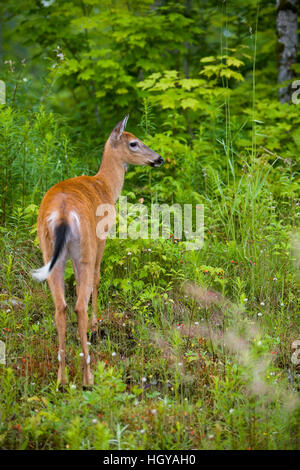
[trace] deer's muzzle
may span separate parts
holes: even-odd
[[[161,166],[164,162],[163,158],[160,156],[158,156],[158,158],[152,162],[150,164],[151,167],[156,167]]]

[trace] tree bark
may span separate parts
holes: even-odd
[[[276,0],[277,14],[276,20],[278,41],[278,84],[288,80],[292,80],[295,76],[294,72],[291,67],[297,61],[298,39],[297,26],[298,28],[298,12],[299,0]],[[291,91],[292,93],[291,84],[283,87],[279,88],[279,101],[283,103],[291,101]]]

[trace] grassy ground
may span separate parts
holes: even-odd
[[[293,252],[290,248],[290,230],[275,229],[270,219],[268,233],[259,230],[251,239],[251,217],[249,225],[241,228],[239,239],[228,241],[221,226],[214,232],[207,230],[203,249],[198,252],[185,252],[182,244],[171,239],[155,241],[110,240],[107,245],[102,265],[102,280],[99,292],[99,333],[97,343],[90,346],[92,368],[96,377],[93,390],[81,390],[81,348],[76,326],[74,278],[70,266],[65,270],[68,303],[67,354],[69,384],[63,392],[57,390],[57,338],[52,299],[47,285],[34,284],[28,272],[42,263],[40,253],[32,244],[33,235],[28,235],[30,226],[14,224],[14,228],[3,235],[0,310],[0,337],[6,344],[6,365],[0,365],[1,388],[0,443],[4,449],[294,449],[299,447],[299,411],[297,366],[292,361],[292,343],[299,338],[299,319],[297,305],[299,295]],[[208,214],[207,225],[212,228],[213,222]]]

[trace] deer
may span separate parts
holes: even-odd
[[[114,208],[123,187],[125,175],[129,164],[157,167],[163,164],[163,158],[131,133],[125,131],[129,115],[126,115],[114,128],[106,141],[99,171],[93,176],[84,175],[61,181],[50,188],[43,197],[39,210],[37,226],[39,242],[45,265],[39,269],[32,271],[32,275],[35,280],[41,282],[47,279],[55,306],[55,319],[58,336],[58,360],[59,364],[57,378],[58,385],[63,388],[67,383],[65,368],[66,360],[66,312],[67,306],[65,298],[64,275],[66,260],[71,257],[76,284],[76,300],[75,311],[77,315],[78,329],[82,350],[82,370],[83,388],[93,386],[94,379],[90,366],[90,358],[88,344],[88,329],[97,330],[98,290],[100,282],[100,266],[105,247],[107,236],[97,236],[97,224],[101,217],[98,208],[102,205],[110,205]],[[91,296],[92,298],[92,316],[90,322],[88,316],[88,307]],[[115,213],[110,224],[105,227],[107,234],[115,218]]]

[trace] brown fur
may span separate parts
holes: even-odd
[[[93,385],[93,376],[90,369],[87,339],[88,321],[88,305],[91,294],[93,315],[91,325],[94,330],[97,326],[97,295],[100,277],[100,265],[105,246],[105,240],[96,237],[96,228],[99,218],[96,214],[97,207],[105,202],[114,205],[122,189],[127,163],[142,165],[145,164],[158,165],[162,163],[161,157],[149,148],[133,135],[124,131],[127,117],[116,126],[105,145],[101,166],[96,176],[80,176],[57,183],[45,194],[41,204],[38,216],[38,234],[44,262],[48,263],[53,255],[54,237],[53,227],[49,221],[51,214],[56,214],[55,225],[61,222],[71,224],[70,213],[75,212],[79,219],[79,237],[78,256],[71,256],[75,273],[77,300],[75,309],[78,317],[78,328],[84,356],[83,361],[83,386]],[[65,260],[60,257],[49,274],[48,281],[53,297],[56,309],[55,317],[58,331],[59,347],[59,360],[58,381],[62,384],[66,384],[65,365],[66,304],[64,293],[64,274]],[[131,150],[130,143],[134,141],[138,142],[138,149]]]

